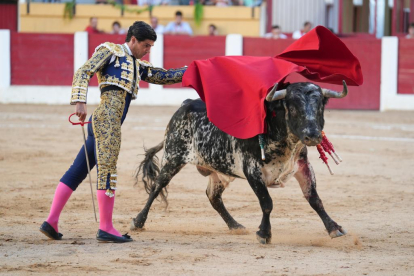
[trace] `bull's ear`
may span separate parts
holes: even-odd
[[[266,101],[270,102],[281,99],[285,98],[286,94],[286,89],[281,90],[277,91],[278,83],[275,83],[274,87],[272,89],[268,94],[266,97]]]
[[[322,93],[324,97],[331,98],[342,98],[346,96],[347,96],[348,92],[347,86],[345,80],[343,80],[343,91],[341,92],[337,92],[332,90],[326,89],[322,89]]]

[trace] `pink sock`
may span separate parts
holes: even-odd
[[[66,203],[70,197],[73,191],[73,190],[68,187],[68,186],[61,182],[60,182],[57,187],[55,191],[55,193],[51,207],[49,215],[46,221],[54,228],[57,233],[58,231],[58,225],[59,217]]]
[[[112,197],[105,195],[106,190],[97,190],[97,194],[99,210],[100,224],[99,229],[108,233],[118,236],[122,236],[113,226],[112,221],[112,217],[114,205],[115,198],[115,191],[112,192],[114,192],[114,196]]]

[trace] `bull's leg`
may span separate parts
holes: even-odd
[[[147,202],[145,206],[137,216],[137,217],[133,219],[132,223],[135,228],[143,228],[145,223],[151,206],[153,202],[157,197],[163,188],[167,186],[172,178],[184,167],[184,164],[176,162],[167,162],[162,168],[155,182],[154,188],[150,194]]]
[[[259,231],[256,232],[256,236],[259,242],[263,244],[271,243],[271,236],[272,238],[270,219],[270,214],[273,208],[273,203],[266,186],[264,182],[261,177],[261,173],[259,169],[252,171],[252,169],[245,167],[245,173],[246,177],[251,187],[259,200],[263,215],[261,223],[259,227]]]
[[[307,160],[307,158],[303,158],[298,161],[299,169],[296,173],[295,177],[298,181],[305,197],[313,209],[315,210],[322,220],[331,238],[334,238],[342,236],[346,234],[346,230],[344,229],[329,217],[325,210],[323,206],[322,201],[319,197],[316,190],[316,182],[314,173],[311,165]]]
[[[244,229],[245,227],[237,222],[229,213],[225,207],[223,203],[222,196],[221,196],[228,184],[229,183],[223,183],[218,177],[217,173],[211,173],[209,176],[209,182],[208,186],[206,190],[207,197],[209,198],[210,202],[213,207],[220,215],[226,223],[230,230],[235,229]]]

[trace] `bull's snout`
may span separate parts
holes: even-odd
[[[318,133],[314,133],[305,135],[304,136],[302,140],[303,143],[308,146],[315,146],[321,143],[322,139],[322,134],[320,132],[316,132]]]

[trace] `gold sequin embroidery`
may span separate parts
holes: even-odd
[[[96,155],[98,175],[97,182],[97,190],[103,190],[109,189],[113,190],[116,189],[117,179],[117,171],[116,166],[121,144],[121,121],[125,104],[125,97],[127,92],[124,90],[111,90],[101,94],[101,101],[97,109],[93,113],[92,118],[93,130],[95,138]]]

